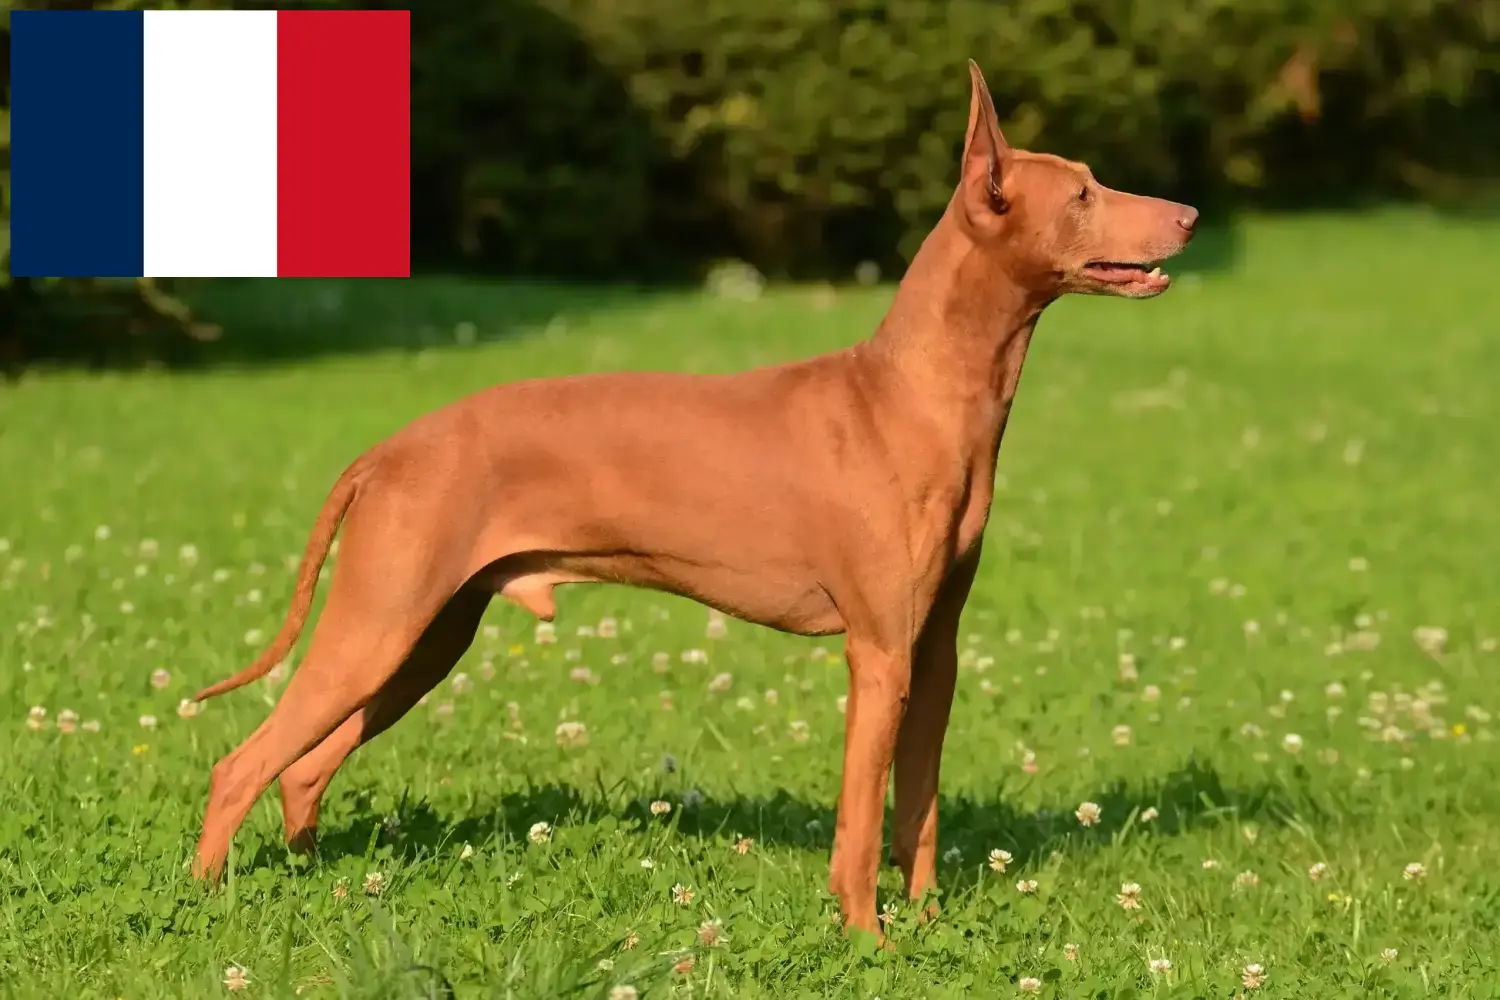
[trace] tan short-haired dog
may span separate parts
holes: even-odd
[[[1084,165],[1007,146],[981,73],[971,62],[972,98],[960,179],[947,209],[912,262],[883,321],[869,341],[812,359],[725,376],[625,373],[526,381],[491,388],[424,416],[358,458],[338,479],[312,530],[287,621],[269,649],[249,669],[200,693],[204,699],[261,677],[289,653],[307,617],[320,568],[342,520],[341,554],[307,654],[269,718],[215,767],[194,872],[212,880],[222,871],[233,835],[260,794],[279,776],[288,841],[311,846],[321,795],[352,750],[389,727],[446,676],[472,641],[483,611],[496,593],[550,621],[556,585],[585,582],[625,583],[686,596],[745,620],[803,636],[845,633],[849,683],[843,777],[829,882],[849,925],[877,932],[875,897],[888,780],[895,775],[894,858],[914,899],[935,882],[939,761],[955,685],[957,628],[975,572],[992,497],[997,455],[1028,346],[1045,306],[1069,292],[1150,298],[1170,285],[1155,263],[1184,249],[1198,218],[1192,207],[1104,188]]]

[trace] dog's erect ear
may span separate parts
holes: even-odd
[[[1005,157],[1010,148],[999,127],[993,101],[978,65],[971,59],[969,65],[972,87],[970,112],[962,162],[962,184],[964,205],[971,222],[981,224],[986,215],[1003,214],[1007,207],[1002,185],[1002,177]]]

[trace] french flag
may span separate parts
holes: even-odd
[[[402,277],[410,275],[410,11],[275,10],[190,11],[16,11],[11,13],[11,274],[20,277]]]

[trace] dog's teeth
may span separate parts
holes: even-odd
[[[1159,266],[1154,268],[1149,272],[1148,277],[1154,278],[1158,278],[1163,275]]]

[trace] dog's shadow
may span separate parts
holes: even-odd
[[[367,853],[378,844],[389,848],[391,860],[407,866],[459,851],[465,842],[481,849],[487,842],[524,840],[532,824],[540,821],[571,826],[588,824],[610,816],[620,821],[620,829],[644,839],[659,835],[662,823],[675,823],[678,835],[705,840],[749,836],[757,845],[790,848],[826,856],[831,846],[835,815],[832,802],[811,803],[782,791],[767,797],[744,797],[721,801],[706,797],[685,807],[676,796],[670,820],[652,816],[649,799],[601,789],[590,797],[569,786],[547,785],[504,795],[485,810],[464,816],[444,815],[426,801],[402,802],[393,827],[386,812],[373,809],[370,789],[352,789],[353,810],[323,830],[317,854],[324,864]],[[1294,810],[1282,787],[1265,783],[1243,788],[1226,787],[1214,767],[1193,759],[1160,778],[1112,784],[1094,798],[1101,818],[1085,829],[1075,813],[1078,803],[1059,803],[1033,811],[1019,811],[998,794],[995,798],[943,797],[939,803],[942,855],[939,870],[940,886],[949,893],[969,887],[981,876],[992,850],[1007,851],[1011,871],[1042,863],[1056,850],[1093,851],[1149,827],[1154,837],[1172,837],[1210,825],[1245,823],[1272,826],[1284,825]],[[253,865],[278,865],[285,857],[277,846],[266,845],[257,850]],[[1319,825],[1321,818],[1302,803],[1296,808],[1299,822]]]

